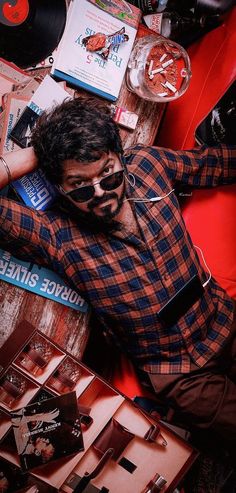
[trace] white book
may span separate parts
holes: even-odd
[[[94,93],[111,101],[116,101],[119,95],[119,93],[135,38],[141,15],[141,11],[136,7],[123,0],[104,0],[101,2],[97,0],[72,0],[69,10],[66,26],[63,36],[57,51],[57,55],[52,68],[52,75],[61,80],[65,80],[69,83]],[[107,44],[109,48],[106,60],[103,54],[95,51],[91,51],[85,43],[84,39],[99,33],[107,36]],[[110,43],[112,35],[121,31],[124,33],[125,40],[116,45],[114,40]]]
[[[35,92],[27,106],[40,115],[44,111],[52,108],[55,106],[60,104],[67,99],[72,99],[68,92],[63,89],[60,84],[56,83],[50,75],[46,75],[44,79],[38,88]]]
[[[34,93],[10,134],[11,138],[21,147],[28,147],[30,144],[30,139],[31,131],[35,124],[38,117],[42,114],[44,110],[49,110],[60,104],[67,99],[71,99],[71,97],[51,76],[47,75],[46,76]]]

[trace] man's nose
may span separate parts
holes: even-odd
[[[99,182],[98,182],[94,184],[93,183],[94,189],[94,196],[100,197],[104,195],[104,191],[101,187]]]

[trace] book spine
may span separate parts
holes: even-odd
[[[5,250],[0,249],[0,279],[4,281],[59,303],[70,307],[78,311],[86,313],[88,310],[88,305],[82,297],[78,293],[68,286],[60,276],[54,272],[48,269],[29,262],[24,260],[18,259]]]
[[[64,80],[69,83],[77,87],[81,88],[99,96],[100,96],[110,101],[115,102],[119,96],[115,96],[111,94],[98,89],[93,86],[83,82],[63,72],[56,69],[55,69],[53,73],[53,76],[61,80]]]

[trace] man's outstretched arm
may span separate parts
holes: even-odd
[[[136,167],[136,156],[140,163],[140,167],[145,177],[145,174],[152,176],[154,180],[158,182],[161,176],[166,176],[171,182],[173,186],[177,182],[196,187],[214,187],[220,185],[230,184],[236,182],[236,146],[231,146],[221,145],[214,147],[203,146],[190,150],[186,150],[174,151],[169,149],[151,146],[144,147],[138,144],[135,148],[128,150]]]
[[[4,155],[0,156],[0,189],[4,188],[6,185],[15,180],[36,169],[37,167],[37,160],[34,151],[32,147],[27,147],[29,148],[22,149],[8,153]]]
[[[20,202],[8,198],[4,196],[0,196],[0,244],[1,248],[5,248],[12,253],[44,265],[48,265],[50,256],[55,259],[58,249],[56,238],[58,230],[58,225],[43,212],[29,207]],[[28,148],[3,155],[4,162],[0,158],[0,188],[2,188],[12,181],[21,177],[37,168],[37,162],[33,148]]]
[[[196,187],[212,187],[234,183],[236,182],[236,146],[217,145],[219,146],[211,147],[203,146],[190,150],[172,151],[168,149],[164,149],[160,150],[168,175],[174,182],[177,181]]]

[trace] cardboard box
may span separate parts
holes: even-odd
[[[71,392],[75,392],[81,419],[84,446],[84,450],[67,457],[62,457],[28,472],[30,484],[40,480],[44,486],[42,491],[74,491],[75,483],[81,488],[77,491],[91,492],[108,491],[112,493],[142,493],[147,491],[159,475],[166,481],[161,491],[172,493],[197,456],[197,452],[184,440],[163,424],[156,421],[142,410],[129,399],[120,393],[78,360],[67,353],[50,339],[35,329],[27,322],[22,321],[1,349],[0,364],[0,408],[1,414],[0,437],[0,457],[16,467],[20,467],[20,461],[17,452],[11,422],[11,413],[34,402],[40,402],[53,396],[65,395]]]

